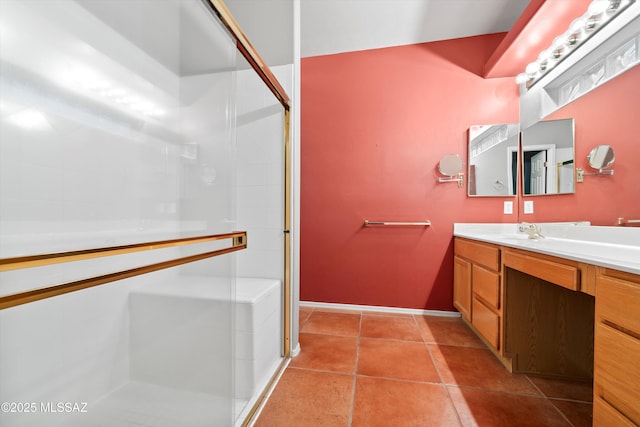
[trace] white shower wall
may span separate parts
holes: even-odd
[[[237,222],[236,226],[238,230],[246,230],[248,234],[248,249],[237,255],[237,276],[242,277],[263,277],[284,280],[284,248],[283,244],[284,216],[284,109],[264,84],[252,70],[242,70],[237,73],[237,129],[236,138],[237,178]],[[292,89],[293,64],[289,64],[270,68],[287,93],[291,93]]]

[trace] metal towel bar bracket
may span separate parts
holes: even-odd
[[[640,219],[627,219],[620,217],[617,222],[618,225],[639,224],[640,224]]]
[[[417,222],[398,222],[378,221],[374,221],[364,220],[364,226],[422,226],[427,227],[431,225],[431,221]]]

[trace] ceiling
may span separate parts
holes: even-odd
[[[483,76],[489,78],[514,76],[518,74],[546,48],[557,34],[557,28],[567,28],[571,21],[584,13],[590,0],[298,0],[224,0],[249,38],[268,64],[272,66],[292,63],[294,52],[294,15],[299,4],[300,22],[300,51],[303,58],[323,55],[429,42],[496,33],[508,33],[484,66]],[[205,58],[202,54],[203,40],[207,46],[216,45],[208,33],[209,23],[206,19],[194,19],[194,13],[184,5],[203,6],[198,2],[165,1],[167,11],[159,10],[154,12],[153,22],[160,23],[151,29],[142,31],[138,23],[144,22],[146,15],[142,7],[137,9],[127,6],[104,12],[104,0],[75,0],[84,7],[99,16],[174,72],[182,75],[195,74],[215,68],[218,59],[225,57],[223,49],[216,49],[216,53]],[[141,5],[155,4],[156,0],[140,0]],[[157,28],[162,28],[164,37],[159,37]],[[169,38],[169,42],[157,42]]]
[[[301,41],[301,57],[307,57],[419,43],[509,31],[528,5],[530,0],[301,0]]]

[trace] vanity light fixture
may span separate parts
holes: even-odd
[[[541,52],[536,61],[528,64],[524,72],[516,77],[516,84],[525,84],[530,87],[550,70],[567,57],[580,45],[612,20],[636,0],[592,0],[585,14],[572,22],[566,32],[556,37],[549,48]]]

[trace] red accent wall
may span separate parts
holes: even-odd
[[[466,187],[460,188],[454,183],[437,183],[436,165],[444,154],[457,153],[467,160],[467,133],[470,125],[519,122],[518,88],[513,78],[482,79],[483,66],[502,39],[504,33],[421,44],[316,57],[303,58],[301,69],[301,301],[311,301],[441,310],[452,310],[453,249],[452,244],[452,223],[457,222],[517,222],[517,214],[503,215],[503,201],[510,198],[468,198]],[[388,221],[432,221],[432,227],[363,227],[364,219]]]
[[[574,118],[575,132],[575,140],[576,168],[581,167],[587,172],[594,172],[588,165],[586,157],[591,149],[600,144],[610,145],[614,148],[616,160],[613,166],[614,176],[586,176],[583,183],[576,183],[576,194],[535,197],[525,197],[520,199],[534,201],[534,214],[521,216],[522,220],[536,222],[590,220],[593,225],[615,225],[618,217],[633,219],[640,218],[640,152],[640,139],[638,129],[640,118],[640,65],[628,71],[550,115],[548,119]]]

